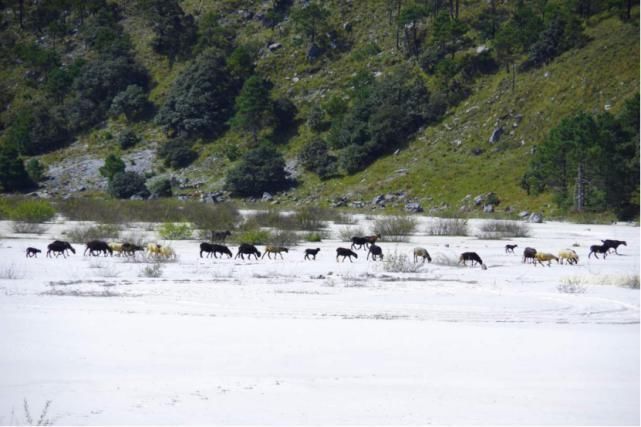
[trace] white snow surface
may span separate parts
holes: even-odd
[[[293,247],[282,259],[247,260],[200,258],[198,240],[166,242],[179,254],[177,262],[163,263],[161,278],[141,277],[141,270],[151,263],[116,257],[83,256],[84,244],[74,244],[77,253],[66,258],[46,258],[46,245],[77,223],[52,223],[45,235],[14,235],[7,221],[0,224],[0,425],[27,423],[26,401],[31,417],[37,420],[47,401],[51,401],[45,417],[58,425],[169,424],[395,424],[473,424],[640,425],[639,290],[624,286],[639,277],[639,228],[627,224],[587,225],[552,222],[530,225],[530,237],[507,240],[483,240],[476,237],[435,237],[424,234],[429,218],[420,217],[418,231],[407,243],[380,242],[386,257],[405,253],[411,261],[414,246],[426,247],[434,260],[415,273],[385,272],[384,262],[367,260],[363,250],[355,262],[336,263],[335,247],[350,245],[335,239],[340,226],[331,224],[332,239]],[[527,246],[554,253],[573,246],[581,258],[578,265],[535,266],[521,263],[522,249]],[[628,241],[606,259],[588,259],[589,246],[607,238]],[[489,268],[451,265],[436,260],[456,260],[463,251],[477,251]],[[303,261],[304,248],[321,247],[316,261]],[[37,259],[24,257],[28,245],[44,250]],[[365,217],[357,217],[358,226],[368,231],[370,224]],[[505,254],[505,243],[519,244],[514,254]],[[562,292],[573,286],[582,292]],[[483,221],[471,220],[473,230]]]

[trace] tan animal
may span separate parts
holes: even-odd
[[[112,250],[114,254],[118,255],[119,257],[123,252],[123,245],[122,243],[110,242],[108,245]]]
[[[571,249],[566,249],[561,251],[560,251],[558,255],[559,261],[562,265],[564,260],[566,260],[568,264],[577,264],[579,260],[579,257],[575,251]]]
[[[273,246],[270,245],[265,248],[265,251],[262,256],[261,258],[262,260],[266,254],[270,260],[271,258],[271,254],[274,254],[276,259],[276,255],[280,255],[282,260],[283,259],[282,252],[288,253],[288,248],[283,247]]]
[[[413,252],[414,258],[414,259],[415,264],[419,258],[423,258],[422,259],[423,264],[424,263],[426,259],[429,264],[432,260],[428,252],[425,248],[420,247],[416,247]]]
[[[556,260],[558,264],[559,258],[552,254],[548,253],[541,252],[537,252],[534,259],[535,259],[534,266],[535,264],[535,267],[537,262],[543,265],[543,262],[547,261],[548,262],[547,266],[551,266],[551,262],[552,260]]]

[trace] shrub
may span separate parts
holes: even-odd
[[[362,236],[365,234],[363,229],[360,227],[343,227],[338,230],[338,237],[340,241],[346,242],[350,242],[353,236]]]
[[[299,155],[299,159],[304,168],[317,174],[322,180],[336,175],[337,171],[337,158],[329,153],[329,149],[326,142],[319,138],[315,138],[303,147]]]
[[[72,242],[87,242],[91,240],[98,240],[117,239],[120,234],[120,226],[112,224],[100,224],[95,226],[79,227],[64,231],[63,234]]]
[[[375,234],[380,234],[382,240],[389,241],[407,241],[416,228],[417,221],[413,217],[407,216],[395,216],[391,217],[386,217],[378,219],[374,222],[372,232]]]
[[[228,172],[226,179],[225,187],[232,192],[241,196],[258,196],[265,192],[275,192],[284,189],[290,185],[287,172],[285,170],[285,162],[282,155],[275,149],[269,145],[260,145],[262,146],[248,152],[243,158],[237,166]]]
[[[587,291],[587,287],[583,284],[581,279],[577,277],[565,277],[557,287],[558,292],[562,293],[571,294],[582,294]]]
[[[214,49],[208,49],[199,55],[193,63],[176,79],[156,117],[155,121],[177,134],[183,134],[191,136],[214,137],[221,134],[227,127],[227,123],[233,113],[233,103],[236,93],[235,84],[225,65],[225,59],[222,53]]]
[[[55,215],[55,210],[49,202],[44,200],[24,200],[16,203],[13,208],[10,208],[9,215],[9,219],[28,223],[42,223],[51,220]]]
[[[310,242],[321,242],[325,237],[326,239],[325,233],[320,232],[316,231],[306,233],[303,237],[305,241]]]
[[[387,253],[384,258],[383,267],[384,271],[390,272],[405,273],[414,273],[419,271],[423,265],[412,261],[411,257],[403,253],[398,253],[396,250],[392,253]]]
[[[163,265],[158,262],[156,262],[151,265],[146,266],[140,271],[139,276],[140,277],[154,278],[158,278],[162,276],[163,272]]]
[[[488,221],[483,223],[480,227],[481,232],[478,237],[485,239],[497,239],[511,237],[528,237],[530,230],[527,224],[514,221]]]
[[[136,145],[140,142],[140,139],[132,129],[127,129],[121,133],[118,138],[118,143],[121,149],[125,150],[132,147]]]
[[[169,240],[187,240],[192,238],[193,229],[191,223],[172,223],[168,222],[161,225],[158,230],[159,235],[162,239]]]
[[[112,116],[117,116],[124,114],[128,121],[133,121],[143,118],[150,109],[151,105],[148,100],[144,89],[140,85],[130,85],[123,91],[117,94],[113,99],[108,113]]]
[[[313,231],[321,229],[325,227],[325,225],[322,218],[323,218],[324,213],[322,209],[314,207],[301,207],[295,212],[293,217],[295,221],[298,226],[297,229],[302,230],[309,230]]]
[[[276,131],[283,131],[295,127],[296,121],[295,122],[297,111],[298,111],[294,103],[289,98],[279,98],[274,100],[272,108],[275,121],[275,127]]]
[[[113,153],[108,155],[105,159],[104,164],[99,170],[100,174],[106,178],[111,181],[114,176],[119,173],[123,173],[125,170],[125,164],[120,157]]]
[[[115,174],[109,182],[108,189],[110,194],[114,197],[122,199],[127,198],[131,198],[132,196],[146,198],[149,196],[149,192],[145,185],[145,178],[135,172],[120,172]]]
[[[270,232],[265,230],[257,229],[251,229],[243,232],[239,234],[237,238],[238,242],[252,244],[252,245],[263,244],[268,244],[271,240],[272,236]]]
[[[147,180],[145,184],[150,193],[150,197],[154,198],[163,197],[172,197],[172,190],[171,181],[168,177],[164,176],[157,176]]]
[[[192,148],[193,143],[184,138],[176,138],[170,140],[159,148],[158,153],[159,157],[163,158],[165,166],[177,169],[189,166],[193,161],[197,159],[198,155]]]
[[[12,144],[5,143],[0,145],[0,191],[6,192],[21,191],[29,189],[34,185],[26,170],[22,161],[19,157],[19,152]]]
[[[467,219],[457,218],[434,218],[426,229],[426,233],[431,236],[468,236],[468,223]]]
[[[315,105],[310,108],[307,119],[307,124],[310,129],[315,132],[318,133],[323,131],[325,126],[324,117],[325,114],[321,107],[317,105]]]
[[[278,230],[270,234],[269,243],[273,245],[282,246],[291,246],[296,245],[299,240],[298,236],[295,232],[284,230]]]
[[[16,233],[33,234],[43,234],[47,228],[38,223],[20,222],[13,222],[11,226],[12,230]]]
[[[45,168],[43,166],[38,160],[34,158],[35,159],[31,159],[26,163],[25,168],[29,176],[33,182],[37,182],[41,181],[44,175]]]

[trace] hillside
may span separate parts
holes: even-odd
[[[210,2],[187,0],[176,3],[183,10],[166,12],[152,1],[106,3],[117,8],[112,22],[103,25],[115,34],[104,36],[112,45],[125,33],[132,47],[119,49],[119,55],[130,56],[132,69],[122,71],[130,76],[142,69],[146,75],[137,79],[154,111],[132,120],[99,103],[78,116],[102,109],[106,112],[75,128],[68,126],[52,149],[20,152],[25,162],[35,158],[45,167],[40,194],[55,197],[103,194],[109,179],[98,172],[110,152],[123,158],[127,170],[171,180],[173,194],[195,197],[224,190],[226,177],[261,140],[269,139],[282,154],[297,184],[275,198],[284,205],[307,203],[330,205],[342,200],[347,206],[371,206],[375,197],[389,195],[375,207],[402,209],[408,201],[417,202],[427,211],[449,214],[482,209],[472,202],[476,196],[493,192],[500,201],[496,211],[536,210],[552,217],[566,212],[555,204],[551,192],[528,196],[520,182],[537,147],[561,120],[582,111],[592,114],[621,112],[625,101],[639,90],[639,44],[638,7],[632,8],[631,19],[621,19],[624,10],[596,0],[586,12],[577,1],[575,21],[582,27],[581,36],[538,67],[520,67],[530,59],[527,49],[502,49],[497,37],[485,35],[484,19],[494,18],[498,29],[508,25],[516,7],[502,2],[458,1],[458,18],[449,20],[464,25],[459,35],[451,25],[443,42],[438,41],[439,18],[447,11],[447,2],[322,1],[325,14],[315,22],[320,25],[315,43],[309,41],[309,23],[295,14],[311,2],[233,0]],[[157,152],[182,131],[170,131],[158,121],[158,114],[177,95],[176,83],[192,69],[211,43],[228,44],[227,65],[240,46],[251,53],[251,66],[238,59],[225,101],[239,116],[233,99],[253,74],[269,82],[270,100],[286,100],[296,107],[295,117],[280,129],[275,117],[249,116],[243,127],[234,124],[231,116],[220,119],[216,132],[186,133],[186,147],[198,157],[184,169],[159,157]],[[368,153],[363,164],[348,173],[344,170],[346,146],[331,145],[344,120],[353,119],[359,100],[358,77],[368,76],[367,88],[382,86],[402,71],[423,83],[429,92],[430,108],[443,96],[443,111],[388,132],[384,147]],[[29,44],[58,53],[60,69],[69,70],[81,58],[85,67],[105,52],[100,34],[89,36],[74,19],[78,15],[99,21],[101,0],[78,12],[72,2],[60,2],[66,10],[37,31],[28,27],[36,22],[37,2],[26,2],[25,29],[18,26],[16,4],[4,7],[2,32],[13,37],[2,46],[10,54]],[[2,61],[0,73],[4,93],[0,142],[15,138],[19,113],[46,98],[46,105],[62,105],[61,120],[74,117],[66,107],[74,102],[71,92],[60,92],[56,101],[49,91],[56,62],[28,55]],[[330,142],[330,154],[338,157],[339,171],[323,180],[302,166],[298,156],[314,138]],[[178,50],[171,39],[161,46],[154,19],[170,14],[179,32],[187,35],[191,16],[198,34]],[[124,148],[118,143],[126,130],[134,133],[141,142]],[[118,91],[105,89],[102,96],[109,100],[133,81],[124,79]],[[434,46],[441,46],[432,68],[425,65]],[[468,72],[469,63],[482,68],[481,60],[493,63],[487,70]],[[77,74],[63,90],[80,92]],[[489,143],[489,138],[498,127],[504,131],[497,142]],[[329,107],[337,103],[348,112],[332,115]],[[54,34],[60,19],[68,25]],[[309,119],[320,113],[316,127]],[[549,11],[553,7],[566,2],[549,2]],[[319,53],[310,51],[311,44],[318,46]],[[516,74],[505,72],[511,63]],[[215,24],[203,27],[208,18]]]

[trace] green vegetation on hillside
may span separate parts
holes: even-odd
[[[45,168],[77,154],[101,158],[112,152],[144,150],[150,142],[157,143],[157,162],[145,176],[175,176],[197,182],[201,191],[229,189],[239,196],[286,189],[296,199],[323,205],[346,194],[350,200],[371,200],[375,195],[400,192],[429,209],[470,211],[466,196],[495,192],[502,208],[543,210],[547,214],[564,214],[578,206],[547,191],[555,186],[543,184],[527,194],[520,180],[536,159],[538,147],[563,120],[583,112],[596,117],[606,109],[617,117],[629,95],[639,90],[638,6],[630,10],[629,2],[605,0],[492,1],[478,0],[373,0],[366,3],[338,1],[248,0],[199,1],[195,0],[105,0],[45,2],[18,0],[4,3],[0,9],[0,142],[3,151],[25,162],[36,158]],[[627,188],[620,192],[610,191],[602,203],[588,202],[591,211],[607,210],[628,217],[638,202],[622,174],[608,178],[608,188]],[[18,163],[0,172],[0,182],[4,192],[26,190],[39,173],[23,173]],[[266,184],[250,188],[251,174],[263,174],[254,158],[257,146],[279,151],[283,160],[259,159],[274,169]],[[295,181],[287,177],[285,165],[299,173]],[[164,177],[161,194],[173,194]]]

